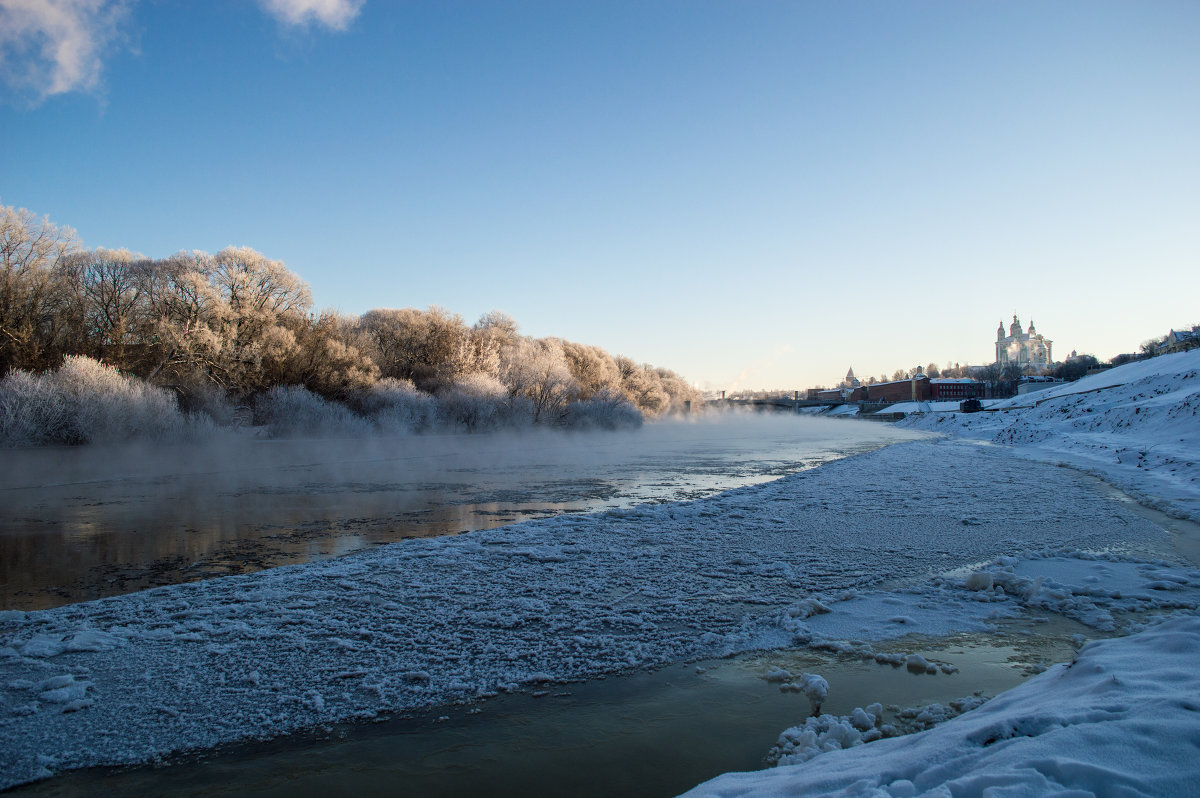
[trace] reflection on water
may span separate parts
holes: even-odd
[[[633,432],[573,434],[554,431],[467,436],[424,436],[396,439],[295,441],[229,440],[202,446],[140,447],[89,447],[6,451],[0,466],[0,609],[37,609],[173,583],[329,557],[409,537],[449,534],[498,526],[527,518],[660,501],[677,501],[774,478],[850,453],[917,436],[888,426],[770,414],[655,423]]]
[[[832,687],[822,712],[843,715],[875,701],[901,707],[948,701],[978,692],[992,696],[1021,682],[1029,664],[1067,661],[1072,655],[1071,634],[1091,631],[1066,619],[1053,618],[1047,623],[1009,622],[998,635],[962,635],[936,641],[912,638],[877,647],[881,650],[915,653],[960,667],[959,673],[928,675],[802,649],[749,654],[730,659],[689,664],[579,684],[551,686],[540,695],[519,694],[375,724],[352,725],[261,743],[234,746],[196,757],[185,757],[168,768],[98,769],[66,774],[14,791],[14,795],[72,798],[102,794],[109,798],[164,795],[221,796],[455,796],[673,796],[722,772],[761,769],[767,752],[783,729],[801,722],[812,712],[807,699],[760,678],[772,667],[821,673]]]

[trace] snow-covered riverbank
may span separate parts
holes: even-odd
[[[1094,473],[1145,503],[1176,516],[1200,522],[1200,349],[1133,362],[1071,383],[990,404],[988,411],[976,413],[936,412],[908,416],[900,426],[943,433],[954,437],[987,440],[1008,446],[1018,454],[1051,462],[1061,462]]]
[[[688,798],[732,798],[736,796],[875,796],[893,798],[922,795],[1107,796],[1195,796],[1200,790],[1200,668],[1200,617],[1178,617],[1133,636],[1089,643],[1071,663],[1060,664],[947,723],[920,733],[846,748],[834,747],[804,763],[748,773],[727,774],[687,792]],[[870,729],[874,718],[858,718],[860,728]]]
[[[945,724],[915,735],[862,744],[881,736],[878,714],[858,710],[853,717],[823,716],[784,732],[779,741],[789,765],[752,773],[728,774],[696,787],[688,796],[852,795],[857,796],[981,795],[990,789],[1008,795],[1200,796],[1200,621],[1194,610],[1195,573],[1169,566],[1157,572],[1165,579],[1141,584],[1155,594],[1178,596],[1179,617],[1133,623],[1149,627],[1126,638],[1090,643],[1075,658]],[[1200,349],[1129,364],[1079,381],[997,403],[983,413],[930,412],[907,417],[902,426],[1003,445],[1004,450],[1040,462],[1069,465],[1098,476],[1151,506],[1177,518],[1200,519]],[[968,575],[963,583],[978,588],[980,594],[1034,592],[1032,603],[1070,615],[1098,628],[1119,626],[1106,597],[1128,597],[1139,589],[1120,579],[1107,562],[1053,557],[1046,559],[1004,559]],[[1195,556],[1195,539],[1180,547]]]

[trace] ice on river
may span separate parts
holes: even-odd
[[[75,767],[147,761],[172,752],[280,734],[315,725],[474,699],[536,685],[764,648],[804,644],[872,658],[871,640],[978,627],[1027,607],[1060,607],[1104,628],[1118,609],[1198,606],[1200,574],[1168,558],[1167,533],[1127,507],[1101,497],[1088,477],[972,444],[922,441],[898,445],[769,482],[686,503],[651,505],[584,516],[562,516],[451,537],[409,540],[343,558],[163,588],[44,611],[0,613],[0,788]],[[1069,566],[1043,575],[1049,557]]]

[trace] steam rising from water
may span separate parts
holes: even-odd
[[[769,479],[849,453],[918,435],[888,426],[784,415],[710,414],[654,423],[637,430],[614,432],[567,432],[543,429],[482,435],[433,435],[386,438],[278,441],[229,438],[194,445],[93,447],[10,450],[0,466],[0,568],[2,608],[34,608],[330,556],[408,537],[457,533],[560,512],[591,511],[643,502],[680,500]]]

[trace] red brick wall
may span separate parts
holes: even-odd
[[[916,395],[914,396],[913,380],[905,380],[858,387],[851,396],[851,401],[892,402],[899,402],[916,400],[921,401],[928,401],[931,397],[930,381],[926,379],[917,379],[916,384]]]

